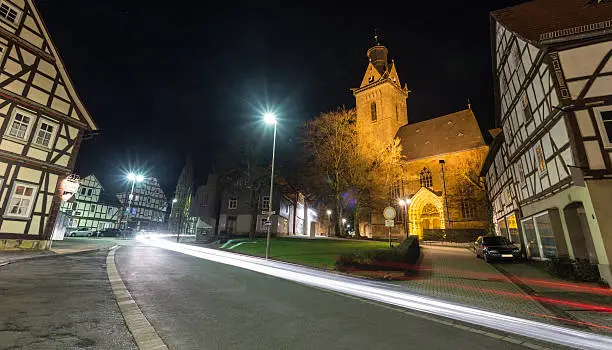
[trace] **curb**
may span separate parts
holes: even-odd
[[[162,349],[169,349],[166,345],[144,315],[123,282],[115,264],[115,252],[119,246],[116,245],[110,249],[106,259],[107,273],[115,298],[125,322],[139,349],[145,350]]]
[[[68,253],[62,253],[60,254],[53,252],[49,254],[41,254],[41,255],[22,258],[10,260],[0,263],[0,267],[24,261],[29,261],[38,259],[51,258],[55,258],[65,256],[70,256],[83,254],[98,251],[102,252],[108,250],[113,249],[118,246],[116,244],[115,246],[102,248],[89,249],[85,250],[72,252]]]

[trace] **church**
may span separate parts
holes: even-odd
[[[397,214],[390,235],[398,240],[408,235],[416,235],[425,240],[441,240],[470,241],[472,237],[486,233],[489,228],[489,207],[484,186],[479,174],[488,150],[473,112],[470,108],[416,123],[409,123],[407,108],[408,90],[406,83],[403,87],[393,61],[388,59],[388,49],[377,41],[367,52],[369,63],[359,87],[352,89],[356,101],[357,127],[360,134],[368,134],[382,141],[390,143],[399,137],[403,157],[402,176],[390,191],[389,204],[395,207]],[[385,238],[390,234],[382,214],[383,208],[369,208],[360,213],[359,231],[361,235],[373,238]]]

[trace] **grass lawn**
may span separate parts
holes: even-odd
[[[272,238],[270,248],[270,258],[283,261],[304,265],[333,270],[337,255],[348,252],[354,252],[360,250],[364,250],[388,248],[388,242],[372,241],[358,241],[326,239],[309,239],[287,238]],[[254,243],[244,243],[230,250],[236,252],[257,256],[265,256],[265,250],[266,242],[265,238],[257,238]],[[230,244],[226,247],[230,247],[234,244]]]

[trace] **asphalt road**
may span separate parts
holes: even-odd
[[[122,278],[143,312],[168,346],[172,349],[493,349],[524,349],[524,347],[463,329],[406,313],[399,310],[246,270],[209,261],[149,246],[125,246],[116,252],[116,263]]]

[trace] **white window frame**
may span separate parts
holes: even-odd
[[[265,196],[261,196],[261,202],[260,209],[270,210],[270,196],[268,195],[263,195]],[[263,204],[267,201],[267,205]]]
[[[594,112],[598,127],[601,135],[602,143],[605,149],[612,149],[612,143],[608,140],[612,138],[612,135],[607,135],[601,112],[608,112],[612,111],[612,106],[605,106],[603,107],[599,107],[593,108],[593,112]]]
[[[228,209],[237,209],[238,205],[238,197],[230,197],[228,201]]]
[[[19,24],[22,14],[23,13],[21,9],[6,1],[0,1],[0,7],[3,3],[5,5],[11,9],[16,12],[15,20],[16,21],[12,22],[7,18],[3,16],[0,16],[0,20],[1,20],[14,27],[15,27]]]
[[[32,184],[23,182],[15,181],[13,185],[11,190],[9,199],[4,217],[13,218],[25,218],[29,219],[31,217],[35,203],[36,202],[39,188],[39,186]],[[26,197],[15,193],[18,186],[24,186],[33,188],[33,193],[25,214],[15,214],[10,212],[12,205],[13,199],[17,196]]]
[[[524,170],[524,166],[521,159],[519,158],[517,162],[517,169],[519,184],[522,186],[520,187],[525,187],[527,184],[526,179],[526,175]]]
[[[36,115],[23,109],[19,108],[14,108],[11,117],[7,126],[7,130],[5,131],[3,136],[21,143],[26,143],[29,139],[34,123],[36,119]],[[23,138],[16,136],[10,135],[10,133],[12,126],[15,121],[16,114],[20,114],[29,118],[30,120],[27,127]]]
[[[33,145],[38,147],[50,150],[52,149],[56,138],[59,127],[59,124],[46,118],[39,118],[34,136],[32,142]],[[45,145],[38,143],[37,142],[39,132],[41,131],[42,123],[48,124],[53,127],[53,131],[51,133],[49,140],[49,144],[45,146]]]

